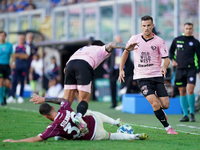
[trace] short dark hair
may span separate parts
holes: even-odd
[[[40,105],[39,110],[39,111],[41,115],[45,115],[49,116],[51,111],[52,111],[52,107],[47,103],[44,103]]]
[[[193,23],[187,22],[183,25],[185,26],[186,25],[193,26]]]
[[[90,44],[93,45],[102,46],[106,44],[104,43],[100,40],[95,40]]]
[[[142,17],[141,16],[141,21],[151,20],[153,24],[153,18],[151,16],[147,15],[146,15]]]
[[[0,34],[4,33],[5,35],[6,37],[7,35],[5,31],[0,31]]]

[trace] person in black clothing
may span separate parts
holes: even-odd
[[[184,24],[184,34],[174,39],[170,48],[170,58],[172,61],[172,66],[176,66],[176,72],[175,83],[179,90],[180,96],[180,101],[183,113],[184,113],[184,117],[179,121],[182,122],[187,122],[189,121],[188,112],[188,105],[189,103],[190,115],[190,120],[191,122],[195,122],[194,112],[195,104],[195,99],[194,90],[196,79],[196,77],[197,67],[200,66],[200,61],[199,61],[197,65],[195,57],[199,60],[200,60],[200,45],[199,41],[192,36],[193,30],[193,24],[188,22]],[[200,77],[200,70],[198,70],[199,74],[199,79]],[[176,54],[175,56],[175,52],[176,50]],[[188,97],[187,95],[188,92]]]
[[[116,48],[118,49],[114,49],[112,53],[111,52],[111,56],[107,59],[108,68],[111,70],[109,72],[110,86],[112,101],[112,106],[111,104],[110,108],[115,108],[117,105],[116,95],[117,91],[117,87],[116,82],[118,78],[119,72],[119,68],[121,60],[122,54],[124,50],[122,49]],[[129,76],[127,74],[128,69],[128,65],[129,67],[131,65],[131,61],[129,56],[125,65],[125,71],[128,78]],[[114,41],[120,43],[122,43],[122,37],[118,35],[116,37],[115,35]],[[123,83],[122,87],[126,85],[126,83]],[[130,74],[131,76],[133,75],[131,74]]]
[[[38,50],[37,47],[33,44],[33,40],[34,36],[33,33],[29,32],[26,34],[26,42],[25,43],[30,46],[31,50],[31,54],[30,54],[28,63],[27,68],[27,77],[26,75],[27,84],[29,84],[29,72],[31,61],[33,60],[33,56],[35,53],[36,55]]]

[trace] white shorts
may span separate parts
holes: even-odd
[[[110,138],[109,137],[109,133],[104,129],[102,120],[100,118],[96,113],[90,110],[88,110],[86,114],[87,115],[91,115],[95,118],[96,124],[96,131],[94,131],[95,133],[93,141],[94,140],[102,140]]]
[[[87,85],[66,85],[65,83],[64,88],[64,90],[71,90],[75,89],[86,92],[91,93],[91,87],[92,81]]]

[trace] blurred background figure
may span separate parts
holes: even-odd
[[[34,46],[33,41],[34,36],[32,32],[28,32],[26,35],[26,42],[25,43],[30,46],[31,50],[30,55],[28,61],[27,70],[26,81],[27,79],[27,84],[29,84],[29,73],[31,61],[33,60],[33,55],[37,54],[38,50],[36,46],[35,48],[35,44]]]
[[[18,43],[14,45],[13,46],[13,52],[11,65],[12,71],[12,83],[11,96],[7,99],[7,103],[16,103],[16,100],[14,99],[16,92],[16,88],[19,80],[21,85],[20,91],[20,94],[17,101],[19,102],[17,103],[23,103],[24,101],[23,97],[24,85],[24,81],[27,71],[27,67],[29,60],[28,61],[30,54],[30,46],[26,44],[25,43],[25,36],[22,34],[21,33],[18,37]]]
[[[7,12],[15,12],[16,10],[16,6],[13,1],[14,0],[8,0],[7,3]]]
[[[32,60],[29,73],[29,77],[30,83],[32,90],[34,93],[38,93],[38,91],[41,87],[43,85],[41,85],[43,73],[43,61],[39,56],[38,54],[34,54],[33,56],[33,60]],[[36,90],[36,84],[38,85]]]
[[[53,97],[58,97],[59,93],[61,92],[63,88],[61,83],[60,82],[60,77],[58,74],[58,76],[53,78],[50,80],[49,81],[48,87],[49,87],[46,93],[46,97],[50,97],[48,98]]]
[[[112,106],[111,104],[110,108],[115,108],[117,105],[117,99],[116,101],[117,93],[117,85],[116,83],[118,78],[119,72],[119,68],[120,64],[123,51],[123,49],[115,49],[111,54],[111,55],[107,60],[108,67],[110,70],[109,72],[110,86],[112,101]],[[123,41],[121,36],[119,35],[118,35],[114,37],[114,41],[120,43],[124,42]],[[127,73],[128,65],[132,64],[131,63],[130,57],[129,56],[125,65],[125,73]],[[124,87],[125,83],[122,83],[122,88]],[[126,82],[126,79],[125,80]]]
[[[56,7],[59,3],[61,0],[50,0],[50,4],[51,8]]]
[[[9,64],[10,62],[11,54],[13,53],[12,44],[8,42],[6,42],[6,32],[2,31],[0,33],[0,101],[2,106],[6,105],[5,97],[10,89],[10,83],[9,76],[11,72]]]
[[[56,78],[59,74],[59,67],[56,62],[56,58],[54,57],[55,56],[51,57],[51,62],[48,72],[47,72],[49,76],[50,74],[51,78]]]
[[[16,11],[19,12],[24,10],[27,5],[28,4],[26,0],[20,0],[17,5],[16,7]]]
[[[28,0],[28,2],[26,6],[25,5],[25,10],[32,10],[36,9],[36,5],[34,4],[32,0]]]
[[[2,0],[0,4],[0,13],[4,13],[8,11],[7,10],[6,0]]]
[[[78,3],[77,2],[77,0],[60,0],[59,4],[57,5],[62,6]]]

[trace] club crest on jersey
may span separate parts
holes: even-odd
[[[151,46],[152,51],[153,50],[156,50],[156,46]]]
[[[143,95],[146,96],[148,92],[147,85],[143,85],[145,86],[142,86],[141,90]]]
[[[193,46],[193,42],[189,42],[189,45],[192,46]]]

